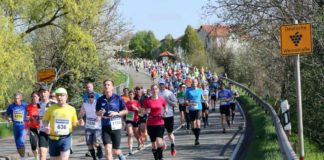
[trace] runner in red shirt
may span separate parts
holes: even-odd
[[[144,101],[143,107],[145,108],[148,115],[147,125],[148,133],[150,137],[152,144],[152,152],[154,156],[155,160],[159,160],[163,159],[163,152],[164,142],[163,138],[164,130],[164,121],[162,117],[162,114],[166,115],[168,111],[165,100],[161,97],[158,97],[159,87],[155,84],[151,86],[152,96]],[[164,113],[162,113],[162,106],[164,109]]]
[[[140,109],[140,103],[136,100],[134,99],[134,95],[133,91],[130,91],[129,94],[129,100],[126,104],[126,105],[128,112],[126,116],[126,124],[128,137],[128,141],[129,153],[130,155],[134,154],[132,153],[133,139],[132,141],[133,132],[138,144],[138,150],[139,150],[144,146],[143,142],[142,145],[139,140],[139,132],[138,128],[139,124],[139,115],[138,113]]]
[[[31,95],[31,103],[27,105],[27,109],[26,107],[27,113],[27,119],[29,119],[29,121],[28,126],[29,124],[30,142],[31,146],[34,157],[37,158],[38,156],[37,149],[39,138],[39,132],[40,124],[38,112],[39,107],[38,103],[39,101],[39,97],[38,92],[34,91]]]

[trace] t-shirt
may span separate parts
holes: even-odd
[[[119,112],[126,109],[125,103],[124,102],[120,96],[116,94],[112,94],[112,96],[108,99],[106,96],[106,95],[101,96],[97,101],[96,106],[96,111],[100,111],[102,108],[105,109],[104,118],[103,118],[102,119],[102,126],[111,126],[111,122],[110,118],[105,118],[109,116],[109,112],[113,111],[115,112]],[[117,116],[114,118],[118,118]]]
[[[32,129],[38,128],[36,129],[40,128],[40,121],[38,112],[39,106],[38,104],[28,104],[27,107],[27,116],[29,116],[29,124],[30,128],[34,128]]]
[[[232,91],[227,89],[222,89],[224,90],[221,90],[218,92],[218,96],[216,97],[218,97],[220,101],[220,105],[223,106],[228,106],[230,105],[230,101],[227,100],[230,99],[232,96]]]
[[[164,98],[166,102],[168,109],[167,115],[163,117],[172,117],[173,115],[173,108],[170,102],[175,102],[175,103],[177,102],[177,98],[176,97],[170,90],[166,89],[162,91],[161,89],[158,94],[160,98],[161,97]],[[162,112],[164,112],[164,108],[163,107]]]
[[[132,100],[134,101],[128,101],[126,104],[126,105],[128,112],[126,116],[126,120],[128,121],[132,121],[137,122],[139,121],[139,116],[138,111],[133,109],[132,107],[133,105],[138,108],[140,109],[140,105],[138,101],[136,100]]]
[[[203,91],[201,88],[195,88],[197,89],[192,88],[188,88],[186,91],[186,95],[185,93],[187,100],[188,98],[189,104],[189,111],[200,110],[202,110],[202,105],[201,103]]]
[[[183,105],[185,101],[185,92],[179,92],[177,95],[178,103],[181,105]]]
[[[166,102],[163,97],[159,97],[158,99],[149,98],[144,101],[143,108],[150,109],[150,112],[148,117],[147,124],[148,126],[153,125],[164,125],[164,121],[162,117],[163,112],[162,111],[163,106],[166,106]]]
[[[6,111],[6,115],[11,117],[14,126],[24,126],[25,124],[25,122],[27,114],[26,109],[27,103],[23,102],[19,105],[18,105],[14,103],[10,104],[7,109]]]
[[[202,102],[207,103],[208,103],[209,97],[209,90],[208,89],[204,89],[203,91],[202,98]]]
[[[44,101],[41,101],[37,104],[39,104],[38,113],[38,114],[40,121],[40,127],[42,132],[43,125],[42,120],[45,113],[50,106],[56,104],[56,103],[50,100],[48,103],[42,102]]]
[[[126,103],[131,99],[127,96],[123,95],[121,97],[124,102],[125,103]]]
[[[43,121],[45,121],[49,122],[51,130],[50,131],[49,137],[54,140],[58,140],[60,138],[57,136],[68,135],[72,133],[73,126],[78,124],[77,116],[75,108],[67,104],[63,107],[62,107],[57,104],[53,104],[55,105],[51,105],[45,113],[43,119]]]

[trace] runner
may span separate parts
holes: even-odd
[[[189,104],[189,115],[191,122],[192,130],[195,136],[195,145],[199,145],[200,126],[200,122],[202,111],[201,113],[202,108],[202,104],[201,102],[203,91],[201,88],[197,88],[198,84],[198,80],[196,79],[194,79],[192,84],[192,88],[188,88],[186,91],[186,103]]]
[[[94,84],[91,82],[87,82],[89,83],[86,83],[85,87],[86,91],[84,92],[82,96],[83,102],[88,102],[89,98],[88,98],[90,94],[94,95],[94,100],[97,101],[97,100],[101,95],[101,94],[94,91]],[[84,155],[87,157],[92,157],[90,152],[88,152]],[[102,150],[98,148],[97,147],[98,147],[102,148],[101,144],[98,143],[96,147],[97,148],[97,149]],[[71,154],[73,153],[72,148],[71,146]]]
[[[101,139],[101,119],[96,114],[96,105],[95,94],[93,93],[89,93],[87,102],[83,102],[79,115],[80,119],[80,123],[83,127],[84,124],[83,117],[86,116],[85,134],[86,144],[88,145],[88,149],[93,160],[94,160],[98,159],[96,157],[95,148],[97,148],[97,156],[100,160],[103,157],[102,148],[100,144],[102,140]]]
[[[217,91],[218,93],[218,77],[216,76],[215,75],[212,79],[212,80],[209,87],[210,91],[210,95],[211,101],[212,111],[215,111],[216,109]]]
[[[189,118],[187,116],[185,103],[185,87],[187,86],[183,85],[180,85],[179,92],[177,93],[177,97],[179,105],[180,119],[180,121],[183,128],[185,122],[187,122],[187,128],[188,130],[190,125],[189,120]]]
[[[204,124],[204,128],[207,128],[209,125],[208,120],[209,104],[209,91],[206,86],[206,83],[208,82],[203,82],[202,85],[203,94],[202,97],[202,116]]]
[[[230,102],[230,106],[232,118],[231,121],[232,121],[232,125],[234,124],[234,120],[236,107],[236,98],[238,98],[240,96],[238,91],[234,88],[233,83],[230,82],[229,84],[229,88],[232,92],[232,97]]]
[[[26,159],[25,158],[25,145],[26,133],[26,129],[25,125],[27,113],[26,114],[26,109],[27,103],[21,101],[22,99],[22,94],[20,93],[16,93],[14,96],[14,102],[8,106],[5,117],[8,122],[12,121],[13,127],[13,131],[16,147],[21,159],[22,160]]]
[[[96,101],[101,95],[101,94],[94,91],[94,84],[92,82],[88,82],[85,87],[86,89],[86,93],[85,91],[82,97],[83,98],[83,102],[87,102],[88,100],[89,94],[93,94],[95,98]]]
[[[37,148],[39,140],[39,132],[40,124],[38,112],[39,106],[39,96],[37,91],[34,91],[31,95],[31,102],[32,103],[28,104],[26,111],[27,109],[27,118],[29,121],[29,133],[30,143],[33,154],[35,158],[35,160],[38,160],[38,155]]]
[[[220,106],[221,122],[223,129],[223,133],[226,133],[225,126],[225,119],[229,127],[230,127],[230,123],[229,119],[230,113],[230,101],[232,97],[232,92],[230,90],[226,89],[225,90],[225,85],[222,81],[222,83],[220,83],[220,87],[221,87],[219,92],[218,93],[218,97],[220,101]]]
[[[49,152],[51,159],[57,159],[68,160],[70,154],[71,142],[73,126],[78,125],[77,117],[75,108],[66,103],[68,98],[67,90],[63,88],[59,88],[55,90],[55,94],[57,98],[58,103],[50,106],[44,115],[43,120],[44,130],[49,136]]]
[[[165,143],[163,139],[164,129],[164,123],[165,123],[162,117],[162,115],[167,115],[168,111],[168,108],[165,101],[162,97],[158,97],[159,90],[158,86],[154,84],[155,85],[151,85],[152,97],[145,100],[144,102],[144,106],[143,106],[148,114],[147,126],[152,145],[152,152],[155,160],[162,160],[163,158],[163,149],[164,143]],[[162,112],[162,111],[162,106],[164,110],[164,112]]]
[[[170,90],[166,89],[166,83],[164,79],[160,79],[159,82],[159,90],[160,88],[159,94],[158,92],[159,97],[163,97],[165,99],[168,109],[168,111],[166,115],[163,115],[163,118],[166,131],[167,129],[169,139],[171,143],[171,155],[174,156],[176,155],[175,143],[175,139],[173,131],[174,129],[174,120],[173,109],[178,105],[177,103],[177,99],[176,97]]]
[[[148,141],[149,137],[147,131],[146,124],[147,118],[147,114],[145,113],[145,109],[141,107],[139,113],[139,128],[140,132],[139,135],[141,142],[141,143],[145,143],[142,141]],[[138,101],[142,107],[144,101],[147,97],[144,96],[142,90],[138,85],[136,88],[135,86],[135,95],[134,99]]]
[[[133,142],[132,137],[134,133],[134,135],[138,143],[138,150],[140,150],[144,145],[144,143],[140,143],[139,138],[139,132],[138,128],[139,120],[138,112],[140,109],[140,103],[136,100],[134,100],[134,94],[131,90],[129,93],[130,99],[131,100],[127,102],[126,105],[128,112],[126,116],[126,124],[128,137],[128,141],[129,153],[131,155],[133,154],[132,150],[133,146]]]
[[[113,81],[111,80],[105,80],[103,83],[104,91],[104,95],[99,98],[96,105],[96,109],[97,115],[101,117],[102,119],[102,138],[105,149],[106,154],[105,157],[107,160],[112,160],[113,158],[113,154],[118,156],[120,160],[124,160],[125,158],[120,149],[121,135],[122,121],[121,117],[127,114],[127,110],[126,109],[125,104],[122,99],[119,95],[113,93],[114,86],[113,85]]]
[[[39,147],[40,159],[42,160],[46,160],[47,155],[48,151],[48,147],[49,139],[48,134],[45,133],[44,126],[42,122],[44,114],[49,107],[50,106],[56,103],[56,98],[54,99],[55,95],[54,91],[51,95],[51,99],[53,100],[49,100],[50,92],[47,86],[42,86],[39,91],[41,101],[39,102],[39,106],[38,113],[40,122],[39,141]],[[53,95],[54,97],[52,97]]]

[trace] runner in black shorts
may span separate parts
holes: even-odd
[[[134,100],[134,94],[131,90],[129,93],[130,100],[126,103],[126,105],[128,112],[126,116],[126,124],[128,137],[128,141],[129,153],[131,155],[133,154],[132,150],[133,146],[133,139],[132,141],[133,133],[138,143],[138,150],[140,150],[144,145],[144,143],[141,143],[139,139],[139,132],[138,128],[139,120],[138,112],[140,108],[140,103],[136,100]]]
[[[189,123],[189,119],[185,116],[187,116],[186,111],[186,107],[184,103],[185,101],[185,86],[186,88],[185,84],[181,85],[180,86],[179,91],[177,95],[177,96],[179,107],[180,117],[180,121],[183,128],[185,121],[187,122],[187,128],[189,129],[190,124]]]
[[[163,158],[163,146],[165,146],[163,138],[164,130],[164,125],[165,123],[162,117],[162,115],[166,115],[168,111],[168,107],[166,106],[166,102],[163,98],[158,96],[159,88],[156,84],[151,86],[152,93],[152,97],[145,100],[143,106],[148,114],[148,118],[147,125],[148,133],[150,137],[152,144],[152,152],[155,160],[162,160]],[[164,108],[164,112],[162,112],[162,107]]]
[[[122,121],[121,117],[127,114],[127,112],[125,104],[120,96],[116,94],[113,94],[113,81],[111,80],[105,80],[103,83],[104,91],[104,95],[100,97],[97,101],[96,106],[96,111],[97,115],[101,117],[102,123],[102,138],[106,153],[105,158],[109,160],[113,160],[113,154],[118,156],[120,160],[122,160],[126,159],[122,153],[121,149],[120,148]]]
[[[206,87],[207,82],[203,82],[202,85],[203,92],[202,97],[202,117],[204,124],[204,128],[207,128],[209,125],[208,120],[209,104],[209,91]]]
[[[234,124],[234,120],[236,107],[236,103],[235,99],[239,97],[239,93],[238,91],[234,89],[233,83],[229,83],[229,88],[232,92],[232,96],[233,94],[230,104],[230,106],[232,118],[231,122],[232,120],[232,124]]]
[[[225,88],[225,84],[223,83],[220,84],[221,88],[220,91],[218,93],[218,97],[220,101],[220,106],[221,122],[223,129],[223,133],[225,133],[225,120],[226,120],[229,127],[230,127],[230,123],[229,119],[230,113],[230,101],[232,96],[232,92],[230,90],[226,89]]]

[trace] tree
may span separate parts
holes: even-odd
[[[207,56],[202,42],[198,36],[198,35],[195,29],[194,29],[189,25],[188,25],[185,31],[185,33],[182,41],[181,42],[181,46],[183,49],[185,53],[185,59],[191,63],[191,64],[196,65],[199,67],[204,66],[207,61]],[[199,60],[196,58],[199,57]]]
[[[131,39],[129,45],[129,49],[133,50],[134,52],[134,56],[142,58],[152,58],[153,56],[151,52],[152,52],[152,50],[156,48],[160,45],[158,40],[155,37],[154,33],[151,31],[139,31],[141,32],[137,32]]]
[[[168,51],[172,53],[174,53],[175,42],[171,34],[166,35],[165,37],[161,42],[160,50],[163,51]]]
[[[21,36],[16,32],[14,27],[11,22],[10,18],[4,17],[0,9],[0,71],[0,84],[0,108],[3,109],[7,104],[12,102],[12,99],[15,92],[19,92],[23,93],[24,97],[29,97],[29,93],[32,91],[32,87],[34,82],[35,72],[33,58],[33,53],[29,45],[26,44]]]

